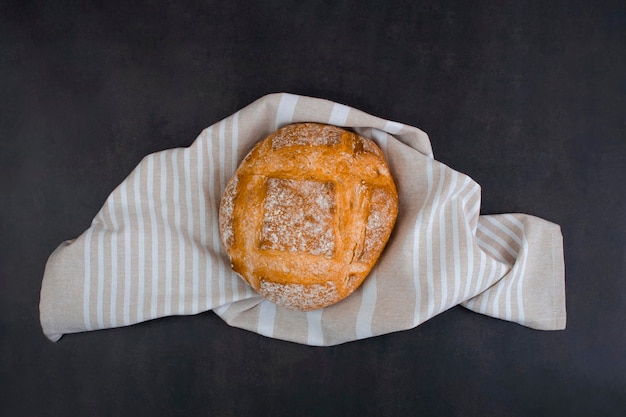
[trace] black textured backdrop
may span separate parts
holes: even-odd
[[[8,416],[331,416],[544,416],[626,416],[626,167],[626,3],[618,1],[351,1],[212,1],[120,2],[89,3],[66,1],[0,3],[0,414]],[[308,347],[270,339],[230,327],[211,312],[189,317],[171,317],[125,328],[65,336],[55,345],[43,337],[38,320],[39,291],[45,262],[58,243],[84,232],[108,195],[147,153],[191,144],[200,131],[265,94],[283,91],[335,100],[385,118],[420,127],[430,135],[436,158],[479,181],[483,190],[483,213],[524,212],[561,224],[564,236],[567,277],[568,328],[559,332],[541,332],[455,308],[413,330],[328,348]]]

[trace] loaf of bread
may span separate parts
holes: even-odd
[[[231,260],[232,268],[262,296],[283,307],[305,311],[322,308],[341,301],[361,285],[381,254],[391,234],[397,214],[398,200],[396,188],[382,152],[373,141],[338,127],[314,123],[299,123],[283,127],[259,142],[244,159],[226,186],[219,209],[219,222],[221,239]]]

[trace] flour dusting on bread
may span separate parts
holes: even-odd
[[[280,284],[267,281],[262,279],[260,284],[259,293],[270,301],[289,309],[296,309],[306,311],[318,308],[319,304],[328,305],[332,304],[338,300],[339,296],[334,282],[328,282],[324,284],[314,284],[310,285],[298,284]]]
[[[303,123],[296,125],[290,125],[288,129],[283,128],[274,133],[272,140],[272,147],[274,150],[279,149],[285,146],[304,145],[314,146],[335,145],[340,142],[343,131],[333,126],[313,123]]]
[[[301,252],[317,255],[333,256],[334,251],[334,238],[333,221],[335,209],[335,189],[332,183],[313,181],[297,181],[289,179],[268,178],[261,234],[260,249],[269,249],[293,252]]]

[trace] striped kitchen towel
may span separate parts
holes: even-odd
[[[63,334],[130,325],[168,315],[189,315],[212,310],[229,324],[267,336],[312,345],[326,346],[412,328],[453,306],[461,305],[473,311],[537,329],[554,330],[565,328],[565,284],[562,238],[559,225],[525,214],[480,215],[480,186],[469,177],[435,160],[427,134],[416,128],[380,118],[332,101],[289,94],[269,94],[203,131],[191,146],[148,154],[108,198],[88,229],[76,239],[62,243],[49,257],[41,288],[40,317],[45,336],[56,342]],[[385,154],[398,188],[400,206],[396,225],[385,251],[361,287],[344,301],[324,309],[308,312],[289,311],[264,300],[233,272],[218,235],[218,206],[226,183],[253,144],[285,124],[309,121],[343,126],[376,141]]]

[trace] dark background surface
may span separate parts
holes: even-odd
[[[305,415],[382,416],[626,416],[626,185],[626,3],[617,1],[499,2],[424,1],[200,2],[105,2],[93,4],[59,1],[0,3],[0,414],[8,416],[191,416]],[[566,260],[568,325],[566,331],[542,332],[482,316],[457,307],[412,330],[327,348],[316,348],[274,340],[226,325],[213,312],[187,317],[172,317],[124,328],[65,336],[55,344],[44,338],[38,320],[39,293],[45,261],[57,245],[84,232],[108,195],[144,156],[152,152],[191,144],[201,130],[267,93],[282,91],[331,99],[388,119],[416,126],[430,134],[436,158],[475,179],[483,187],[483,214],[524,211],[562,225]]]

